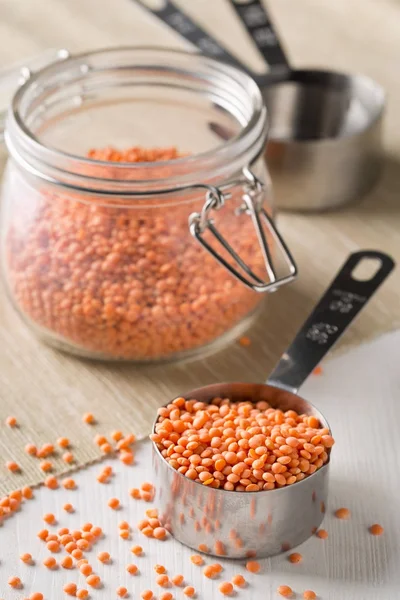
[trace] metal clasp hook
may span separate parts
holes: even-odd
[[[213,186],[206,186],[207,190],[206,201],[200,213],[192,213],[189,218],[189,228],[193,237],[221,264],[235,277],[248,287],[258,292],[273,292],[279,287],[293,280],[297,274],[297,266],[286,244],[268,214],[263,207],[264,185],[247,166],[242,172],[244,177],[244,186],[243,203],[238,212],[248,214],[252,219],[263,256],[268,279],[264,281],[253,272],[249,265],[245,263],[214,225],[210,215],[213,210],[218,210],[224,206],[226,196],[220,189]],[[288,275],[278,278],[274,266],[268,241],[268,234],[270,234],[280,251],[289,271]],[[207,229],[230,255],[242,272],[233,266],[206,241],[203,234]]]

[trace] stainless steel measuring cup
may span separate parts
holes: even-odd
[[[362,196],[374,185],[380,172],[382,155],[381,140],[381,126],[385,103],[385,93],[380,85],[368,77],[325,70],[291,68],[270,19],[260,0],[230,0],[255,44],[270,67],[270,72],[261,75],[250,73],[260,86],[269,114],[269,131],[266,156],[275,190],[277,207],[283,209],[305,211],[325,210],[339,206]],[[169,0],[165,0],[162,9],[149,9],[144,0],[138,1],[206,54],[238,64],[238,60]],[[229,139],[233,134],[210,123],[210,127],[222,138]]]
[[[208,487],[187,478],[168,464],[155,444],[153,444],[153,465],[156,481],[156,500],[164,523],[176,539],[196,550],[207,548],[209,554],[237,558],[271,556],[296,546],[312,535],[322,522],[327,501],[329,462],[303,480],[289,486],[268,491],[250,492],[227,491]],[[237,383],[223,383],[200,388],[183,395],[186,399],[194,398],[203,402],[209,402],[216,397],[228,398],[234,401],[267,401],[271,406],[286,410],[293,409],[301,414],[316,415],[323,427],[329,427],[325,417],[309,402],[297,395],[297,390],[346,329],[393,269],[395,262],[388,256],[375,250],[352,253],[269,377],[267,384]],[[356,280],[356,270],[366,259],[378,262],[374,275],[366,280]]]

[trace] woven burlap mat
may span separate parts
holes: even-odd
[[[14,458],[22,467],[20,475],[10,475],[0,463],[0,493],[6,492],[25,484],[35,484],[44,479],[37,461],[23,451],[26,443],[42,444],[63,435],[71,439],[76,468],[99,458],[99,450],[92,440],[96,432],[107,433],[116,428],[135,432],[140,438],[148,434],[157,406],[176,394],[204,384],[226,380],[262,381],[347,255],[360,248],[377,248],[400,258],[400,114],[397,109],[400,102],[400,83],[398,67],[398,40],[400,36],[400,9],[396,0],[377,5],[374,0],[338,0],[334,3],[311,0],[274,0],[270,5],[296,64],[321,66],[363,72],[377,79],[388,90],[390,102],[385,122],[385,170],[379,186],[360,203],[337,212],[318,215],[281,214],[279,225],[297,259],[301,274],[297,282],[270,296],[263,313],[249,333],[252,343],[248,348],[235,343],[223,351],[196,362],[140,367],[124,364],[104,364],[85,361],[56,352],[38,342],[14,314],[4,294],[0,294],[0,449],[1,463]],[[59,0],[53,3],[41,0],[28,4],[22,0],[6,0],[2,3],[0,60],[4,65],[49,47],[65,46],[74,51],[113,44],[167,44],[181,47],[180,41],[128,0],[104,3],[100,12],[97,0]],[[400,275],[397,269],[335,350],[357,344],[400,325]],[[222,0],[181,3],[218,37],[229,41],[229,46],[256,63],[255,57],[226,3]],[[6,415],[16,415],[21,426],[12,430],[3,424]],[[84,425],[81,416],[86,411],[92,411],[98,422],[93,426]],[[65,471],[65,465],[59,456],[54,459],[55,473]]]

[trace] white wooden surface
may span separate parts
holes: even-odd
[[[296,591],[296,598],[301,598],[304,589],[315,589],[320,600],[398,600],[400,596],[400,518],[399,502],[400,446],[399,426],[400,418],[400,376],[399,365],[400,330],[327,362],[322,375],[311,377],[303,389],[303,395],[316,404],[328,418],[337,442],[333,452],[330,488],[330,502],[324,524],[329,533],[328,540],[310,539],[298,550],[305,556],[302,564],[292,565],[282,556],[262,561],[262,571],[259,575],[246,574],[250,585],[237,593],[237,598],[249,600],[275,600],[277,585],[288,584]],[[144,588],[151,588],[159,596],[152,567],[156,562],[164,564],[170,574],[183,573],[187,581],[197,589],[199,599],[210,600],[220,597],[216,583],[204,578],[201,568],[193,566],[189,559],[192,552],[171,539],[165,542],[150,541],[135,529],[131,542],[120,539],[117,532],[117,523],[124,518],[134,526],[144,514],[148,504],[130,499],[128,489],[150,478],[150,443],[144,442],[137,446],[137,464],[131,467],[124,466],[118,461],[113,461],[116,475],[108,486],[97,484],[95,477],[101,466],[95,465],[75,475],[80,489],[73,491],[38,489],[33,500],[24,504],[21,512],[5,522],[0,531],[0,597],[6,600],[18,600],[34,591],[41,591],[47,600],[63,598],[62,585],[69,580],[82,586],[84,579],[76,570],[51,572],[42,566],[42,559],[49,554],[35,534],[43,527],[42,514],[52,512],[59,518],[59,526],[75,528],[89,521],[104,528],[105,536],[89,554],[91,563],[104,581],[103,589],[92,592],[91,597],[100,600],[116,598],[115,590],[118,585],[125,585],[130,591],[130,598],[137,599]],[[225,569],[220,581],[245,570],[240,562],[223,561]],[[331,513],[340,506],[348,506],[352,512],[351,521],[338,521]],[[10,574],[18,575],[24,581],[24,590],[11,591],[6,582]],[[379,539],[368,534],[368,526],[376,521],[385,527],[385,534]],[[100,549],[107,549],[113,557],[112,565],[101,565],[95,556]],[[18,558],[21,552],[31,552],[36,562],[35,566],[26,566]],[[133,577],[124,571],[127,562],[135,562],[140,567],[140,575]],[[114,512],[106,504],[112,495],[121,499],[122,509]],[[129,550],[133,543],[141,544],[146,552],[143,557],[133,557]],[[66,514],[61,507],[68,500],[77,508],[74,514]],[[184,598],[181,589],[174,588],[175,599]]]

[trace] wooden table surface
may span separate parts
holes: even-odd
[[[321,600],[398,600],[400,596],[400,513],[399,509],[400,437],[397,430],[400,417],[400,379],[398,367],[400,336],[399,330],[323,364],[323,375],[311,377],[303,387],[302,394],[319,408],[328,419],[336,439],[331,462],[329,503],[323,525],[329,533],[328,539],[322,540],[314,536],[297,549],[303,556],[303,563],[292,565],[284,555],[261,561],[262,569],[259,575],[247,574],[241,561],[221,561],[225,569],[219,580],[213,582],[202,576],[202,569],[191,564],[190,556],[194,552],[171,539],[162,543],[148,539],[135,528],[149,504],[131,499],[128,490],[151,478],[150,443],[146,441],[137,445],[136,464],[131,467],[124,466],[117,460],[111,462],[116,474],[109,485],[100,485],[95,480],[101,466],[94,465],[74,475],[79,488],[75,491],[39,489],[35,493],[35,499],[24,504],[20,513],[5,521],[0,531],[0,597],[6,600],[19,600],[35,591],[42,591],[46,600],[63,599],[62,586],[71,581],[83,587],[85,579],[75,570],[48,571],[41,563],[49,553],[35,535],[44,525],[42,517],[45,512],[53,512],[58,520],[57,528],[67,526],[73,530],[88,521],[103,528],[105,537],[86,555],[105,585],[90,596],[95,600],[112,600],[118,585],[127,586],[132,600],[139,600],[141,591],[150,587],[158,597],[162,590],[156,586],[153,564],[160,563],[167,567],[169,574],[183,573],[187,581],[196,588],[198,600],[213,600],[221,597],[217,587],[220,581],[228,580],[236,573],[244,573],[250,585],[235,596],[239,600],[277,600],[276,588],[283,584],[291,585],[299,600],[305,589],[313,589]],[[124,518],[134,527],[131,541],[125,541],[118,537],[117,524]],[[9,575],[18,575],[24,583],[24,591],[11,591],[6,583]],[[353,513],[349,521],[339,521],[332,512],[343,505]],[[103,565],[95,558],[99,550],[108,550],[112,557],[112,565]],[[376,521],[386,529],[382,537],[372,537],[367,528]],[[31,552],[36,566],[27,566],[18,559],[22,552]],[[125,567],[130,561],[139,565],[140,575],[133,577],[126,573]],[[114,512],[107,505],[108,499],[115,496],[121,500],[122,509]],[[132,544],[140,544],[144,549],[144,557],[135,558],[129,551]],[[76,510],[72,515],[61,510],[64,502],[71,502]],[[173,588],[176,600],[185,599],[180,588]],[[207,563],[216,561],[206,558]]]

